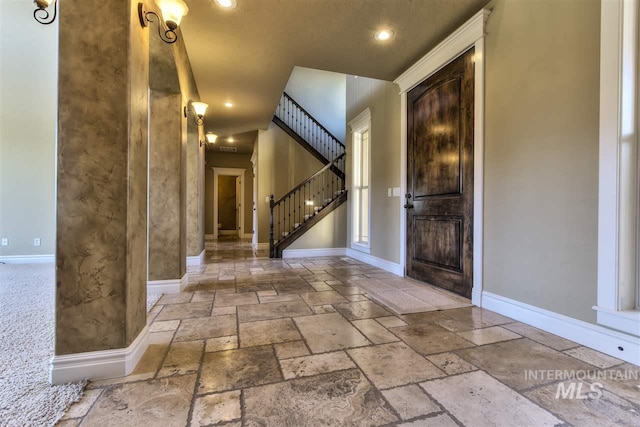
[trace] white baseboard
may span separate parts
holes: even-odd
[[[291,258],[321,257],[328,256],[345,256],[345,248],[315,248],[313,249],[287,249],[283,250],[282,255],[282,259]]]
[[[347,247],[346,252],[346,256],[353,258],[384,270],[404,278],[404,269],[402,265],[367,254]]]
[[[201,253],[199,255],[195,256],[188,256],[186,260],[186,265],[189,266],[196,266],[201,265],[204,259],[205,253],[205,249],[203,249]]]
[[[0,262],[8,264],[28,264],[51,263],[55,263],[55,255],[51,254],[52,255],[20,255],[4,256],[0,256]]]
[[[269,243],[253,243],[253,245],[254,249],[259,250],[268,250],[270,247]]]
[[[51,385],[63,384],[86,379],[93,380],[112,378],[129,375],[134,369],[148,347],[149,331],[146,325],[136,339],[127,348],[54,356],[51,361],[50,381]]]
[[[479,307],[483,306],[482,305],[482,289],[480,289],[474,286],[472,289],[472,297],[471,299],[473,304]]]
[[[592,324],[504,297],[484,291],[482,295],[482,307],[495,312],[522,322],[580,344],[592,348],[609,355],[640,366],[640,343],[638,338],[596,325]],[[621,352],[618,347],[624,348]]]
[[[147,281],[147,292],[157,294],[161,293],[166,294],[173,294],[182,292],[188,283],[188,275],[186,274],[180,279],[165,280]]]

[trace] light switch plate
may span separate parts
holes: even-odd
[[[41,239],[39,238],[34,238],[34,243],[33,241],[34,246],[41,246]]]
[[[400,187],[394,187],[393,190],[393,196],[396,197],[400,197],[401,193],[400,191]]]
[[[6,238],[2,238],[1,243],[2,246],[8,246],[8,239]]]

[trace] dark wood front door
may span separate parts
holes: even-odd
[[[473,157],[474,77],[473,48],[409,92],[407,98],[407,191],[406,198],[407,230],[406,271],[408,276],[454,292],[470,299],[473,279]]]

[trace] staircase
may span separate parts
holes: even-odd
[[[345,146],[305,110],[288,95],[283,93],[272,121],[316,158],[325,165],[324,167],[276,201],[271,194],[270,203],[270,257],[281,258],[282,251],[328,214],[347,200],[347,193],[345,189]]]

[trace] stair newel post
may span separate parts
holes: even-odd
[[[275,204],[273,195],[270,195],[270,232],[269,237],[270,253],[270,257],[275,258],[274,237],[274,208]]]

